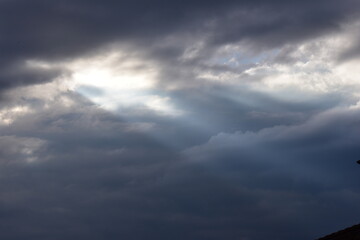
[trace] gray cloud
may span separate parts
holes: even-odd
[[[124,125],[120,119],[102,116],[101,112],[90,113],[88,108],[79,122],[79,115],[68,114],[65,122],[60,116],[41,124],[43,132],[34,131],[32,126],[19,128],[16,123],[9,134],[22,135],[31,133],[48,144],[33,154],[43,160],[29,164],[25,162],[11,162],[3,166],[1,190],[3,194],[1,215],[4,237],[19,239],[24,237],[45,239],[54,234],[59,238],[88,239],[128,237],[138,239],[148,236],[165,239],[171,236],[178,240],[184,237],[191,239],[217,239],[224,236],[230,239],[263,239],[267,237],[286,239],[314,238],[337,227],[337,221],[341,220],[342,224],[351,224],[358,216],[358,176],[352,157],[358,153],[356,127],[357,110],[350,113],[341,111],[327,113],[313,119],[304,125],[266,129],[247,138],[244,134],[221,134],[211,139],[209,143],[190,152],[191,158],[187,160],[182,156],[164,146],[144,140],[147,136],[141,135],[137,141],[132,141],[133,133],[121,129],[114,131],[116,125]],[[2,146],[7,142],[13,146],[24,145],[30,138],[2,137]],[[62,131],[53,131],[54,121],[63,122]],[[6,148],[1,152],[2,160],[11,153],[13,148]],[[336,126],[338,122],[344,123],[344,129],[339,133]],[[89,123],[98,122],[96,129],[85,120],[91,119]],[[204,155],[202,160],[197,159],[200,151]],[[337,216],[333,222],[331,216]],[[37,121],[44,119],[41,115]]]
[[[150,236],[159,239],[184,239],[218,239],[224,237],[231,239],[295,239],[314,238],[340,227],[339,222],[345,226],[353,224],[358,215],[358,176],[353,157],[359,155],[357,127],[358,109],[341,108],[324,112],[324,105],[310,106],[299,102],[299,113],[306,115],[303,120],[289,121],[285,113],[296,107],[290,104],[272,102],[270,97],[267,101],[266,110],[283,109],[279,113],[280,117],[274,122],[266,119],[244,125],[235,128],[256,129],[252,132],[228,134],[217,134],[220,128],[211,127],[212,131],[203,134],[197,125],[185,124],[183,119],[170,119],[146,113],[140,119],[159,124],[161,134],[156,135],[159,129],[142,130],[136,128],[136,119],[123,119],[101,109],[75,93],[57,90],[57,84],[39,87],[37,91],[54,92],[49,96],[37,94],[35,87],[19,88],[7,97],[6,107],[27,106],[29,110],[25,113],[15,111],[12,124],[2,127],[0,143],[4,147],[0,153],[3,172],[0,188],[3,196],[1,201],[0,218],[3,236],[12,239],[46,239],[54,235],[58,238],[78,239],[125,238],[142,239]],[[230,117],[216,118],[215,114],[240,112],[236,119],[257,109],[217,98],[207,90],[195,97],[188,93],[179,97],[190,111],[197,112],[199,120],[209,119],[210,125],[228,125]],[[213,135],[209,142],[186,151],[187,155],[172,146],[172,139],[176,134],[176,138],[195,139],[179,146],[192,146]],[[257,101],[265,97],[246,92]]]
[[[283,239],[313,239],[355,223],[359,214],[359,175],[355,163],[360,153],[358,127],[359,109],[357,85],[351,82],[352,65],[344,69],[334,63],[352,46],[332,45],[336,36],[349,33],[347,26],[356,22],[359,6],[358,1],[266,1],[262,0],[222,1],[90,1],[62,1],[0,1],[0,146],[0,193],[0,236],[5,239],[162,239],[240,239],[244,240]],[[148,98],[131,105],[125,103],[110,113],[90,101],[109,93],[100,87],[86,84],[74,90],[66,84],[77,73],[70,65],[80,59],[85,62],[93,56],[103,56],[116,51],[125,52],[109,67],[124,68],[131,73],[156,71],[154,86],[139,93],[169,99],[182,115],[163,114],[146,105]]]
[[[2,51],[0,62],[2,70],[29,59],[67,59],[91,52],[102,46],[115,42],[130,42],[141,47],[145,46],[149,47],[152,43],[163,42],[165,37],[174,34],[180,38],[185,34],[200,34],[209,36],[206,44],[210,47],[206,51],[211,49],[211,44],[220,45],[231,42],[246,41],[256,49],[263,49],[276,47],[286,43],[297,42],[307,38],[317,36],[326,32],[337,30],[342,23],[357,13],[358,5],[356,1],[344,1],[340,4],[336,1],[272,1],[224,1],[220,3],[215,1],[184,1],[178,2],[154,1],[150,2],[136,1],[124,1],[120,3],[115,1],[63,1],[59,2],[51,1],[32,1],[1,1],[1,19],[0,32],[2,36],[0,43]],[[11,86],[47,81],[51,80],[52,76],[38,77],[27,71],[17,75],[8,75],[5,70],[5,75],[1,76],[3,88]],[[173,59],[174,55],[168,55],[166,59]]]

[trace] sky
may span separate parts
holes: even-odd
[[[115,239],[200,240],[292,240],[315,239],[360,222],[360,166],[355,163],[360,157],[360,2],[356,0],[191,0],[60,0],[0,0],[0,238],[10,240],[111,240]]]

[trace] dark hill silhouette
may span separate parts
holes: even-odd
[[[319,240],[360,240],[360,224],[359,224],[334,233],[318,239]]]

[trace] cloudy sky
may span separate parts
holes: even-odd
[[[355,163],[360,157],[360,3],[356,0],[170,0],[0,0],[0,237],[9,240],[111,240],[115,239],[200,240],[293,240],[314,239],[360,222],[360,166]]]

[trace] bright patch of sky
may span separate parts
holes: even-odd
[[[68,63],[62,63],[52,64],[36,61],[28,61],[28,64],[37,68],[46,68],[50,69],[56,67],[64,68],[69,73],[66,77],[68,88],[82,95],[101,107],[112,112],[120,113],[124,110],[131,109],[139,109],[153,112],[160,115],[167,116],[181,116],[183,112],[174,105],[171,98],[164,92],[160,92],[156,87],[156,83],[158,71],[155,64],[147,63],[133,56],[118,52],[94,57],[81,59]]]
[[[245,47],[240,44],[228,45],[219,49],[210,62],[216,65],[221,65],[229,67],[228,70],[218,71],[212,71],[206,70],[197,74],[197,78],[203,80],[211,81],[232,87],[247,87],[256,91],[263,92],[286,101],[298,100],[304,97],[335,93],[344,95],[348,98],[359,98],[360,83],[358,79],[360,75],[359,68],[360,61],[356,59],[340,62],[338,57],[342,52],[346,51],[357,38],[351,31],[354,26],[345,26],[344,31],[323,37],[317,38],[293,47],[289,51],[285,45],[282,49],[275,49],[257,54],[251,55],[249,51],[244,51]]]
[[[91,59],[81,60],[70,65],[72,73],[71,77],[72,81],[72,89],[78,92],[91,100],[95,103],[108,110],[115,111],[120,111],[125,108],[146,108],[159,114],[177,116],[182,112],[174,107],[169,96],[155,93],[156,88],[157,68],[150,63],[145,63],[140,60],[133,57],[122,56],[118,54],[111,54],[108,56]]]

